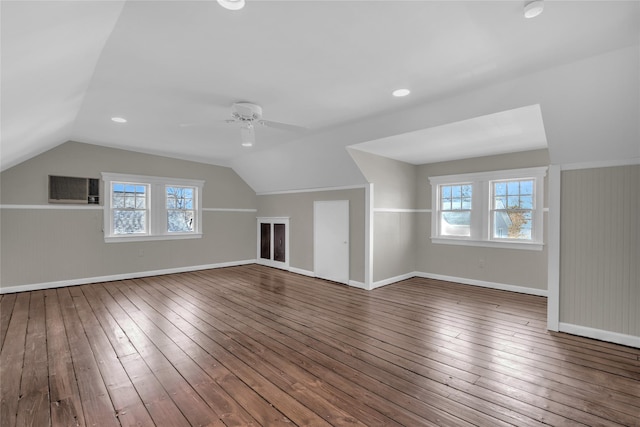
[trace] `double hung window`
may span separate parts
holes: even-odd
[[[130,182],[113,182],[111,186],[111,210],[110,214],[112,218],[112,231],[114,235],[135,235],[148,234],[148,220],[149,216],[148,205],[149,185]]]
[[[107,173],[102,173],[106,196],[105,201],[104,229],[106,242],[195,238],[202,236],[200,199],[204,182],[202,181]]]
[[[431,177],[429,177],[432,188],[432,242],[439,243],[516,248],[521,249],[542,249],[543,239],[543,185],[547,167]]]
[[[473,187],[471,183],[464,184],[444,185],[439,186],[440,204],[439,218],[440,228],[440,233],[444,236],[471,236],[471,214]]]
[[[192,187],[172,186],[166,186],[167,231],[171,233],[178,232],[193,232],[194,228],[195,208],[195,200],[196,188]]]
[[[491,234],[493,239],[516,239],[530,241],[533,239],[532,228],[533,227],[534,199],[535,179],[523,179],[525,180],[491,181]]]

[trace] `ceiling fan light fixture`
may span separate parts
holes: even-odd
[[[248,148],[253,146],[255,139],[254,127],[250,122],[246,125],[241,127],[240,132],[241,130],[241,143],[242,147],[246,147]]]
[[[543,0],[535,0],[529,2],[525,4],[524,11],[524,17],[528,19],[537,17],[542,13],[544,8],[544,4]]]
[[[397,89],[392,92],[392,95],[395,97],[404,97],[410,94],[410,90],[405,88],[400,88],[402,89]]]
[[[217,0],[218,3],[224,8],[230,10],[238,10],[242,9],[245,5],[245,0]]]

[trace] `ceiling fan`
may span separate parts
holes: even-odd
[[[266,120],[262,118],[262,107],[256,104],[247,102],[237,102],[232,105],[231,110],[231,118],[224,120],[225,123],[236,124],[240,125],[241,140],[244,147],[251,147],[255,142],[255,125],[295,132],[302,132],[307,130],[306,128],[289,124]],[[189,124],[184,124],[183,127],[192,126]]]

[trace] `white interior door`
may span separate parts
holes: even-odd
[[[349,284],[349,200],[339,201],[314,201],[314,272],[317,277],[342,283]]]

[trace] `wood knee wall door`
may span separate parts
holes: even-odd
[[[285,224],[279,223],[275,223],[273,226],[273,246],[274,250],[273,259],[280,262],[286,262],[286,240],[285,236],[286,232],[286,228]]]
[[[278,268],[289,269],[289,218],[282,218],[262,217],[258,219],[258,246],[257,251],[258,263]]]

